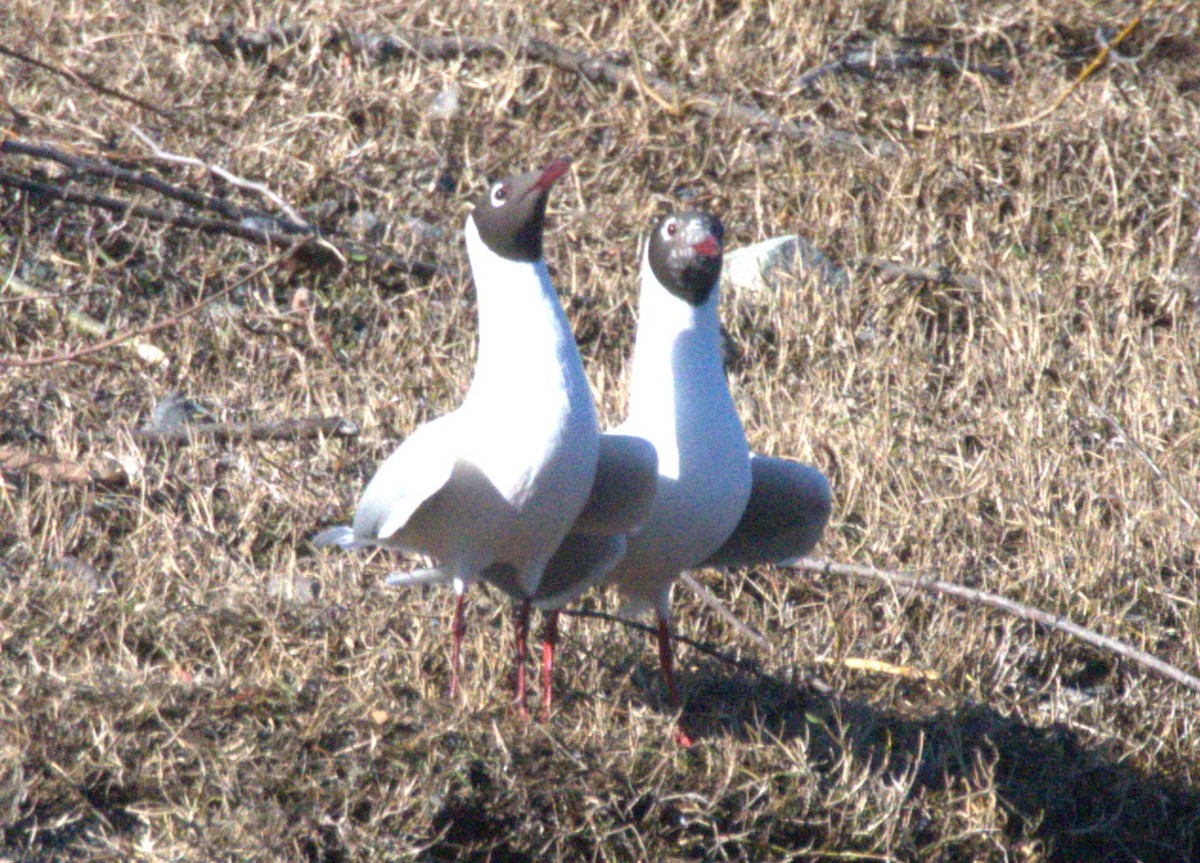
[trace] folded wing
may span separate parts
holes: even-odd
[[[826,478],[815,468],[793,461],[754,454],[751,459],[752,483],[750,498],[738,526],[720,549],[703,562],[703,566],[726,567],[789,563],[809,553],[822,536],[831,511],[830,489]]]

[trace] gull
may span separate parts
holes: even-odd
[[[464,602],[466,587],[480,579],[499,587],[516,601],[517,709],[526,714],[525,664],[530,603],[541,583],[544,568],[587,503],[594,483],[600,447],[594,404],[572,333],[550,280],[542,250],[545,207],[552,185],[566,173],[569,162],[559,159],[540,171],[505,178],[491,184],[465,221],[465,240],[478,299],[479,350],[473,379],[461,407],[418,428],[379,468],[359,500],[353,526],[328,529],[313,538],[315,545],[376,546],[424,554],[436,560],[436,567],[413,574],[415,580],[451,582],[456,592],[452,636],[450,695],[457,691],[462,638],[465,633]]]
[[[670,624],[671,585],[684,571],[702,566],[736,566],[788,560],[808,553],[822,534],[830,509],[829,485],[819,471],[797,463],[750,453],[726,380],[722,358],[718,306],[724,230],[718,218],[703,212],[668,213],[653,228],[642,258],[640,309],[632,363],[628,418],[615,432],[645,439],[655,447],[658,458],[657,492],[649,515],[638,532],[628,537],[625,554],[604,578],[635,608],[651,608],[657,615],[658,654],[671,709],[682,706],[675,680]],[[676,741],[689,746],[687,734],[677,728]]]

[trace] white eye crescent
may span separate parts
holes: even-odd
[[[502,206],[507,199],[509,194],[509,190],[506,184],[502,183],[497,183],[492,189],[490,195],[490,201],[493,207],[498,208]]]

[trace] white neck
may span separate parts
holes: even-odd
[[[558,301],[543,260],[533,262],[513,261],[496,254],[483,243],[472,217],[468,216],[465,226],[466,245],[476,288],[479,324],[479,346],[475,375],[465,401],[477,403],[502,395],[505,410],[511,410],[514,403],[562,399],[574,408],[595,412],[584,372],[569,324]]]
[[[718,317],[719,291],[713,290],[705,302],[697,307],[670,293],[659,281],[648,264],[648,256],[643,253],[638,327],[632,361],[628,429],[651,440],[659,450],[660,470],[666,476],[677,475],[680,449],[687,449],[696,438],[712,435],[744,448],[744,435],[729,391],[722,360],[721,337]]]

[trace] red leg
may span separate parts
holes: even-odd
[[[552,681],[554,654],[558,641],[558,624],[559,612],[556,610],[548,612],[545,632],[543,636],[542,701],[543,718],[549,719],[552,704]]]
[[[662,671],[668,691],[668,704],[673,711],[679,710],[683,705],[674,678],[674,666],[669,621],[665,616],[659,615],[657,633],[659,658]],[[673,735],[675,742],[682,747],[690,747],[693,742],[683,729],[681,725],[677,725]]]
[[[466,623],[464,615],[465,593],[459,593],[456,598],[452,626],[452,645],[451,668],[448,698],[455,699],[458,689],[460,664],[461,646],[466,630]]]
[[[528,651],[527,643],[529,626],[530,610],[530,604],[528,600],[522,600],[517,606],[515,617],[516,651],[517,655],[516,678],[516,696],[514,704],[518,714],[524,718],[529,719],[527,703],[526,678],[526,666]]]

